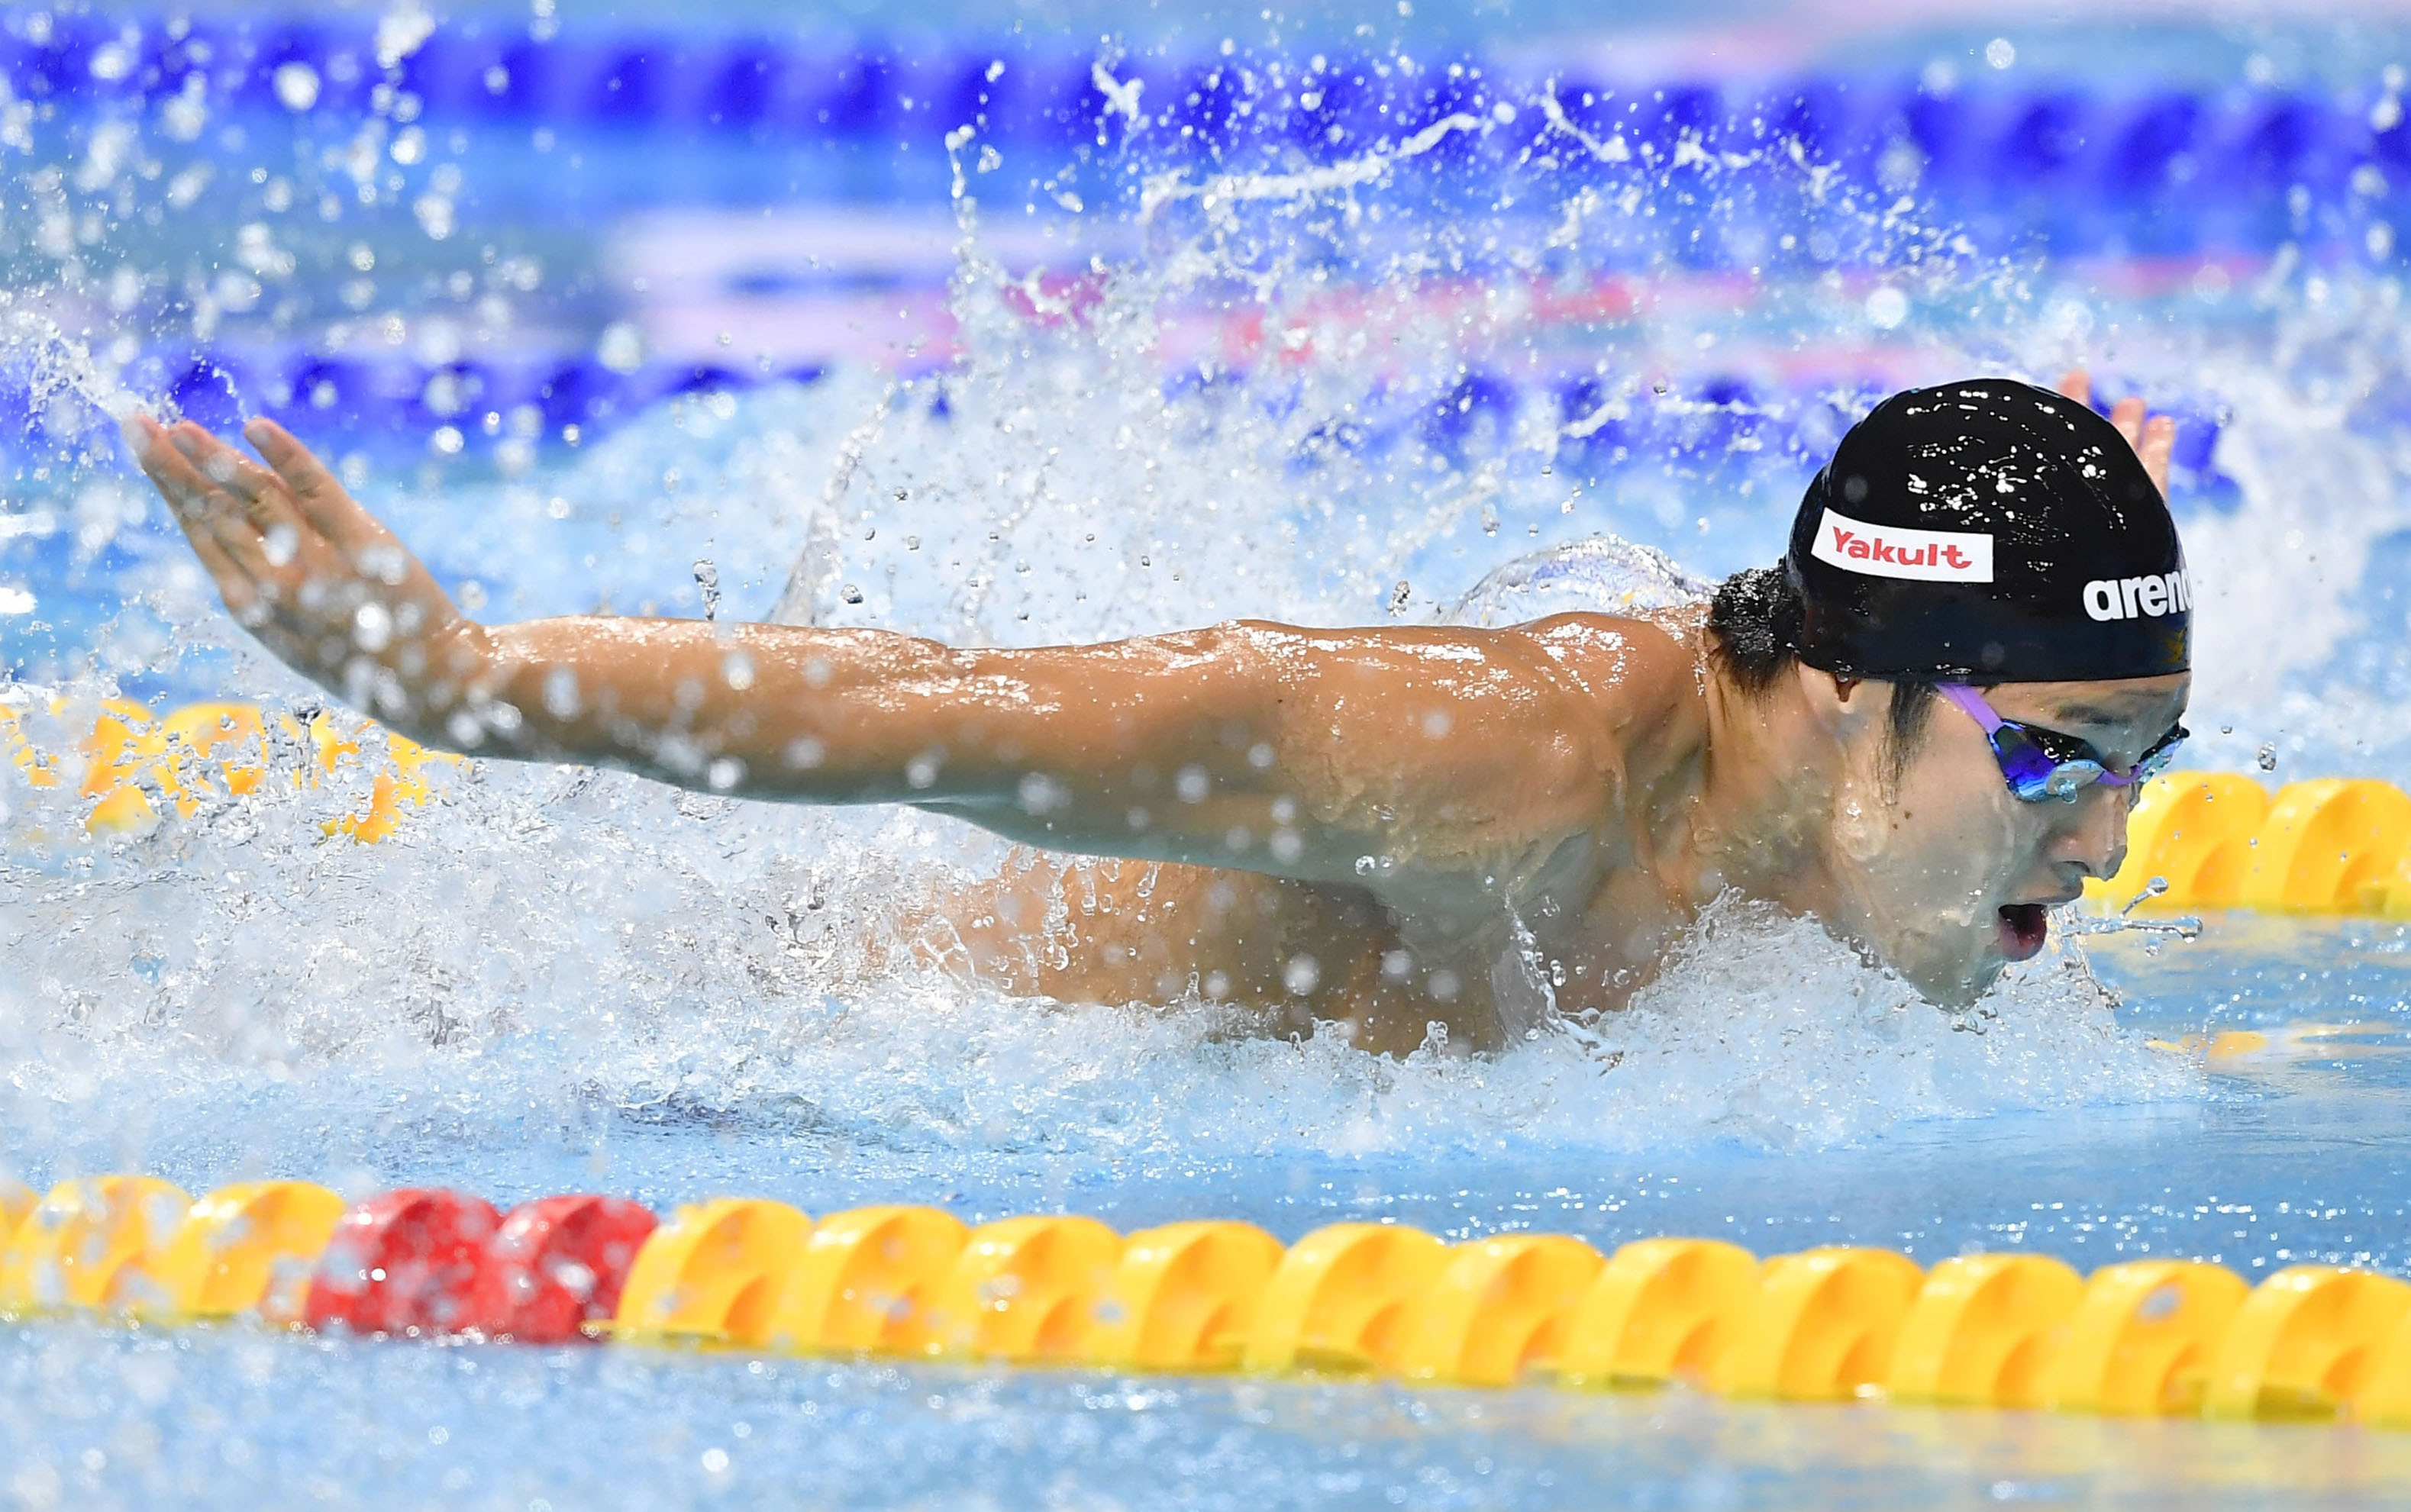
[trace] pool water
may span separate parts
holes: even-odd
[[[1402,1115],[1400,1088],[1351,1087],[1352,1112],[1395,1127],[1335,1155],[1335,1129],[1169,1131],[1136,1104],[1193,1096],[1156,1067],[1209,1056],[1203,1045],[1114,1046],[1028,1082],[944,1066],[954,1106],[900,1115],[898,1084],[866,1089],[884,1125],[788,1091],[747,1097],[725,1064],[705,1080],[720,1096],[651,1108],[562,1079],[548,1046],[506,1035],[492,1048],[276,1077],[128,1060],[43,1100],[75,1115],[28,1128],[60,1170],[141,1162],[197,1185],[253,1169],[471,1186],[504,1199],[596,1185],[662,1202],[719,1190],[774,1193],[820,1212],[872,1200],[933,1200],[974,1220],[1065,1206],[1130,1228],[1199,1213],[1249,1218],[1287,1238],[1337,1218],[1393,1218],[1455,1238],[1525,1228],[1577,1233],[1601,1246],[1666,1232],[1730,1236],[1764,1254],[1828,1242],[1890,1244],[1926,1263],[1969,1249],[2036,1249],[2085,1268],[2145,1255],[2204,1256],[2251,1275],[2301,1260],[2404,1269],[2405,968],[2401,930],[2235,920],[2155,957],[2096,946],[2095,967],[2120,990],[2119,1040],[2250,1026],[2270,1044],[2211,1069],[2146,1052],[2137,1094],[1951,1117],[1905,1118],[1837,1142],[1775,1143],[1746,1121],[1676,1135],[1535,1136],[1500,1096],[1543,1110],[1569,1067],[1534,1065],[1538,1053],[1433,1073],[1423,1127]],[[1744,1405],[1700,1396],[1410,1390],[1390,1385],[1145,1377],[610,1350],[306,1341],[238,1330],[149,1332],[63,1322],[14,1329],[0,1343],[0,1438],[12,1445],[14,1491],[36,1505],[257,1499],[509,1506],[797,1502],[900,1505],[1629,1506],[2072,1505],[2353,1505],[2398,1497],[2411,1478],[2411,1441],[2347,1427],[2124,1421],[1902,1408]],[[1834,1098],[1844,1075],[1782,1088],[1771,1056],[1719,1069],[1729,1100]],[[1336,1120],[1331,1093],[1248,1076],[1213,1098],[1276,1098],[1304,1117]],[[1889,1085],[1935,1074],[1935,1047],[1894,1043]]]
[[[2003,367],[2043,376],[2081,361],[2186,425],[2173,492],[2202,604],[2192,762],[2270,777],[2411,776],[2399,572],[2411,534],[2399,256],[2400,91],[2381,26],[2300,21],[2231,30],[2110,19],[2002,37],[1970,19],[1829,49],[1746,7],[1673,44],[1618,15],[1322,20],[1154,22],[1118,51],[947,17],[846,52],[795,17],[661,39],[625,17],[538,9],[449,16],[382,76],[373,30],[8,12],[7,438],[0,445],[0,652],[11,679],[66,695],[29,733],[62,749],[101,697],[310,699],[241,638],[118,454],[107,415],[132,401],[285,418],[489,618],[609,610],[863,623],[998,646],[1144,632],[1252,614],[1322,624],[1429,621],[1503,562],[1605,531],[1711,575],[1770,560],[1819,450],[1885,387]],[[249,1176],[465,1187],[504,1203],[558,1191],[942,1206],[969,1220],[1070,1210],[1130,1229],[1183,1217],[1247,1218],[1286,1241],[1336,1219],[1390,1219],[1458,1239],[1508,1230],[1728,1237],[1763,1255],[1828,1243],[2055,1254],[2082,1269],[2145,1255],[2208,1258],[2251,1277],[2303,1260],[2409,1272],[2411,938],[2397,923],[2211,917],[2198,939],[2072,928],[1969,1014],[1941,1014],[1808,924],[1720,907],[1630,1011],[1486,1057],[1239,1039],[1197,997],[1100,1008],[1015,1000],[878,964],[880,943],[932,891],[997,866],[1003,848],[945,820],[752,806],[571,769],[475,763],[375,846],[324,837],[348,780],[87,842],[74,795],[0,767],[0,1163],[26,1182],[141,1170],[197,1191]],[[793,1359],[371,1344],[54,1322],[0,1333],[0,1477],[25,1505],[1621,1506],[2354,1504],[2401,1499],[2411,1439],[2351,1429],[1730,1404],[1708,1399],[839,1364]],[[736,125],[631,64],[659,52],[762,59],[782,83]]]

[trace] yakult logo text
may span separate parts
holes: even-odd
[[[1990,533],[1921,531],[1869,524],[1844,516],[1829,508],[1823,512],[1812,549],[1813,557],[1846,570],[1864,574],[1921,580],[1987,583],[1994,581],[1993,537]]]
[[[2147,574],[2118,579],[2092,580],[2083,587],[2082,601],[2088,616],[2097,622],[2135,618],[2154,618],[2191,611],[2190,589],[2185,572],[2182,569],[2164,574]]]

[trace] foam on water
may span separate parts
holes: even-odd
[[[2074,954],[2024,970],[1970,1015],[1938,1013],[1812,925],[1735,904],[1712,910],[1685,952],[1627,1013],[1548,1029],[1503,1057],[1466,1057],[1437,1042],[1400,1063],[1368,1057],[1326,1033],[1294,1042],[1229,1037],[1226,1015],[1198,999],[1099,1008],[1016,1000],[892,963],[899,929],[938,888],[992,863],[999,849],[942,820],[893,813],[830,814],[680,794],[621,776],[487,765],[375,847],[325,839],[319,817],[364,794],[330,791],[226,805],[132,841],[53,849],[49,865],[10,869],[0,927],[12,945],[5,1029],[9,1125],[86,1149],[203,1141],[239,1152],[265,1116],[282,1129],[366,1119],[408,1143],[385,1103],[568,1127],[607,1111],[635,1121],[699,1121],[945,1165],[982,1156],[1030,1170],[1269,1155],[1295,1148],[1358,1156],[1493,1149],[1502,1138],[1563,1151],[1643,1149],[1719,1141],[1801,1147],[1861,1140],[1903,1119],[2185,1094],[2196,1074],[2123,1036]],[[76,807],[45,792],[16,810],[11,837],[65,833]],[[226,1099],[260,1083],[291,1091],[228,1127]],[[1077,871],[1064,880],[1067,908],[1080,907]]]

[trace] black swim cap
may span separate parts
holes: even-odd
[[[1986,379],[1906,391],[1889,398],[1848,432],[1806,492],[1792,529],[1784,569],[1805,609],[1796,652],[1805,663],[1843,676],[1894,680],[2042,681],[2122,679],[2181,672],[2189,668],[2190,587],[2171,515],[2135,452],[2115,428],[2082,403],[2015,380]]]

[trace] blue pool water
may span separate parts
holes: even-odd
[[[1805,473],[1874,394],[1921,379],[2084,363],[2184,422],[2173,495],[2201,592],[2199,763],[2273,775],[2411,777],[2400,577],[2411,534],[2401,285],[2403,28],[2385,15],[2194,26],[2111,14],[2074,26],[1712,7],[1677,34],[1643,16],[1420,6],[1346,15],[1059,13],[1023,27],[961,7],[888,21],[761,7],[712,26],[562,7],[327,20],[13,10],[2,16],[0,650],[9,678],[69,696],[33,734],[58,745],[96,697],[300,699],[305,691],[241,641],[121,459],[107,415],[131,402],[285,418],[483,614],[704,611],[862,623],[995,645],[1103,637],[1259,614],[1323,624],[1430,620],[1500,563],[1600,531],[1660,548],[1702,575],[1772,560]],[[197,1190],[253,1175],[469,1187],[498,1200],[601,1188],[654,1205],[743,1192],[825,1212],[869,1201],[930,1201],[972,1219],[1069,1209],[1129,1229],[1182,1216],[1246,1217],[1286,1240],[1336,1218],[1385,1217],[1444,1234],[1726,1235],[1761,1253],[1852,1241],[1936,1260],[1971,1249],[2211,1258],[2249,1276],[2306,1259],[2410,1272],[2411,941],[2397,923],[2210,918],[2199,939],[2071,933],[1969,1016],[1941,1015],[1807,925],[1725,909],[1629,1014],[1483,1059],[1233,1040],[1196,1000],[1097,1009],[1016,1001],[875,966],[872,946],[931,889],[996,865],[999,847],[942,820],[752,807],[559,769],[477,765],[377,847],[323,841],[341,791],[259,800],[110,842],[76,843],[73,798],[0,769],[0,1164],[25,1181],[140,1169]],[[2411,1440],[2352,1431],[1584,1396],[318,1341],[50,1323],[0,1334],[0,1485],[24,1505],[1571,1506],[2361,1504],[2402,1498]],[[2149,1044],[2245,1027],[2267,1048],[2213,1063]]]

